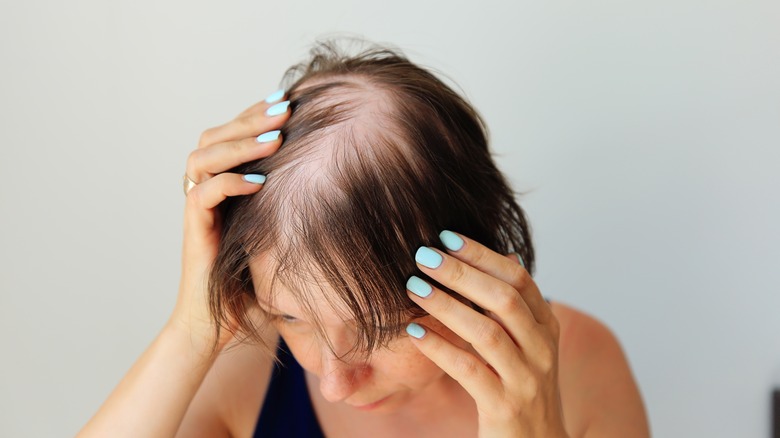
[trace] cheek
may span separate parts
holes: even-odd
[[[301,333],[297,331],[288,329],[280,326],[278,330],[297,362],[305,369],[311,372],[318,373],[321,365],[319,354],[319,347],[316,341],[316,337],[310,333]]]
[[[384,358],[380,363],[394,364],[392,368],[392,380],[408,388],[420,390],[439,379],[447,376],[443,370],[415,347],[407,336],[399,340],[401,347],[395,351],[389,356]],[[415,320],[438,334],[458,348],[462,349],[479,357],[478,353],[473,349],[471,345],[447,327],[433,317],[429,315]]]

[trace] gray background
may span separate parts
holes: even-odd
[[[648,407],[654,435],[661,437],[768,437],[770,388],[780,385],[780,234],[780,175],[780,5],[777,1],[731,0],[449,2],[396,1],[384,4],[361,1],[255,2],[45,1],[3,2],[0,12],[0,121],[0,221],[0,436],[69,436],[86,422],[163,325],[174,304],[179,276],[183,199],[180,182],[187,156],[204,129],[223,123],[276,88],[286,67],[304,57],[314,38],[341,31],[399,45],[414,60],[448,74],[487,119],[499,165],[510,176],[531,219],[539,259],[538,282],[546,296],[574,305],[606,322],[623,342]]]

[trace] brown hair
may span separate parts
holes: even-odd
[[[355,320],[358,337],[355,350],[369,352],[397,337],[408,319],[426,314],[406,296],[405,281],[413,274],[437,284],[417,269],[413,255],[421,244],[443,249],[437,234],[445,229],[459,232],[500,253],[518,252],[530,274],[534,269],[534,254],[528,223],[507,182],[490,157],[486,126],[476,110],[431,72],[412,63],[397,49],[373,45],[355,55],[344,54],[336,40],[315,43],[310,59],[287,70],[283,82],[290,96],[291,117],[282,129],[283,144],[275,155],[235,167],[231,172],[266,174],[267,182],[257,194],[228,198],[220,206],[223,217],[222,239],[210,276],[209,290],[212,316],[217,322],[217,333],[231,316],[245,336],[261,342],[256,325],[247,315],[244,294],[255,300],[255,287],[248,266],[260,254],[270,254],[275,266],[271,287],[280,280],[290,291],[322,337],[324,333],[308,289],[329,287],[336,292],[335,304],[351,313],[344,318]]]

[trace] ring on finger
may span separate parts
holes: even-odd
[[[185,171],[185,173],[183,177],[183,187],[185,196],[187,195],[190,190],[198,184],[188,177],[188,176]]]

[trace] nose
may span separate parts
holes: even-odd
[[[368,366],[364,364],[354,364],[347,358],[340,359],[326,348],[322,355],[322,374],[320,378],[320,390],[324,398],[330,402],[338,402],[344,400],[357,391],[365,380],[368,374]]]

